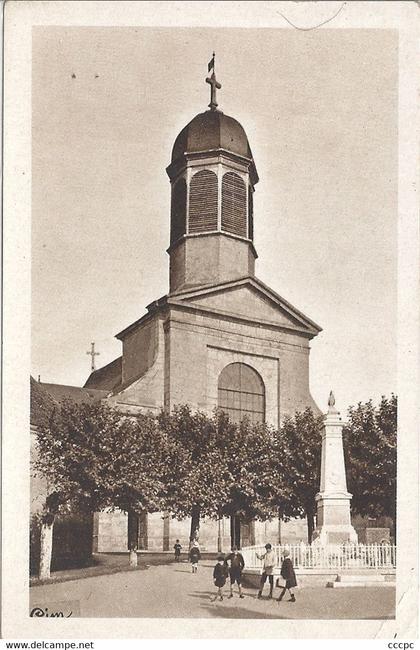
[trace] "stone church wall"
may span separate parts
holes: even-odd
[[[151,410],[157,412],[163,405],[167,408],[186,403],[211,414],[218,401],[218,378],[224,367],[232,362],[244,362],[257,370],[264,382],[266,394],[266,421],[275,427],[279,426],[283,417],[311,405],[318,412],[309,392],[309,338],[292,331],[210,313],[186,305],[185,309],[171,306],[168,311],[154,316],[152,320],[131,335],[125,345],[124,354],[129,353],[134,357],[127,366],[132,373],[146,369],[143,375],[109,401],[123,410]],[[147,551],[172,551],[176,538],[186,550],[189,542],[190,524],[189,519],[179,522],[161,513],[147,514]],[[96,513],[95,518],[97,547],[98,552],[125,552],[127,548],[127,519],[124,513]],[[306,538],[306,522],[298,520],[279,524],[278,519],[270,522],[254,522],[254,543],[298,543]],[[217,552],[219,523],[208,519],[200,524],[200,541],[203,551]],[[223,548],[228,550],[230,543],[230,521],[225,519],[222,526]],[[144,348],[151,341],[152,351],[142,359]]]
[[[128,548],[128,538],[127,533],[128,529],[127,518],[127,514],[117,511],[112,512],[98,512],[94,514],[93,541],[93,548],[94,552],[127,552]]]
[[[173,310],[165,324],[165,405],[170,408],[179,403],[187,403],[210,413],[217,405],[217,384],[220,373],[225,366],[234,362],[246,363],[256,369],[264,381],[266,392],[266,420],[277,428],[285,415],[293,415],[295,411],[310,406],[320,412],[309,393],[309,345],[306,337],[272,328],[247,324],[237,321],[204,315],[196,312]]]
[[[128,344],[131,348],[131,352],[137,359],[136,367],[139,372],[145,369],[143,375],[117,394],[107,399],[109,403],[126,412],[146,411],[159,412],[164,404],[164,381],[165,351],[163,325],[163,319],[156,314],[143,334],[139,333],[132,335]],[[146,361],[141,362],[142,349],[150,336],[153,340],[153,356],[146,357]],[[148,365],[152,359],[152,365]],[[134,369],[134,363],[130,367]]]
[[[146,517],[145,531],[138,549],[153,552],[173,552],[173,546],[178,538],[183,548],[183,554],[188,554],[190,530],[190,518],[179,521],[162,513],[148,513]],[[127,540],[128,520],[126,514],[118,511],[95,513],[94,518],[93,548],[94,552],[121,553],[127,552]],[[277,518],[266,522],[255,521],[252,525],[252,538],[245,539],[242,531],[242,544],[252,544],[263,545],[268,542],[274,545],[279,543],[293,545],[307,540],[307,533],[306,520],[294,519],[288,522],[279,522]],[[200,523],[200,532],[199,539],[202,552],[209,552],[213,553],[218,552],[219,522],[211,519],[203,519]],[[230,518],[224,518],[220,523],[220,530],[223,552],[228,552],[231,546],[230,527]]]
[[[225,233],[222,235],[218,233],[208,233],[195,237],[187,237],[171,249],[170,266],[170,291],[181,290],[184,286],[188,287],[226,281],[233,280],[245,275],[253,275],[255,267],[255,257],[248,242]]]
[[[156,317],[147,321],[125,337],[123,343],[122,384],[143,376],[146,372],[155,362],[158,351],[159,336],[158,329],[158,320]]]

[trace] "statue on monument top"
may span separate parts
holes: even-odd
[[[330,414],[339,414],[339,412],[335,407],[335,397],[333,391],[331,390],[329,395],[328,402],[328,411],[327,415]]]

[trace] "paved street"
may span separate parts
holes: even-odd
[[[229,591],[226,587],[224,601],[211,602],[211,598],[215,593],[212,578],[213,561],[201,561],[197,574],[192,574],[189,563],[164,563],[156,565],[144,565],[138,570],[111,574],[37,586],[30,589],[31,608],[37,605],[51,608],[57,602],[70,601],[79,603],[80,617],[114,617],[223,618],[334,619],[394,619],[395,593],[394,588],[364,588],[328,589],[324,587],[308,587],[296,590],[297,603],[262,600],[256,600],[256,589],[244,588],[245,599],[239,599],[237,592],[232,600],[227,598]],[[264,592],[268,594],[268,584]],[[275,590],[276,597],[280,590]]]

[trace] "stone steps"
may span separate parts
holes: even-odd
[[[327,582],[326,587],[329,588],[341,588],[364,587],[395,587],[395,582],[389,581],[380,582],[380,583],[372,581],[346,583],[334,581],[335,582]]]
[[[367,580],[370,582],[384,582],[386,576],[383,574],[374,574],[370,575],[362,574],[338,574],[336,580],[339,582],[364,582]]]
[[[355,574],[349,575],[344,574],[340,575],[337,575],[335,581],[328,581],[326,585],[327,588],[337,588],[360,587],[395,587],[395,579],[390,581],[389,576],[382,574],[373,574],[369,575],[363,574]]]

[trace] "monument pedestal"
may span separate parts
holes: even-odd
[[[323,545],[330,544],[342,544],[347,542],[358,543],[357,533],[351,524],[350,513],[350,506],[351,494],[347,493],[326,496],[320,493],[316,496],[317,506],[317,525],[313,537],[313,543],[318,543]]]
[[[313,542],[321,544],[340,544],[350,542],[358,543],[357,533],[351,524],[350,511],[350,503],[352,495],[347,491],[342,435],[343,423],[339,413],[334,407],[335,400],[331,391],[330,395],[328,412],[324,419],[322,434],[321,474],[320,491],[315,497],[317,505],[317,524],[313,536]]]

